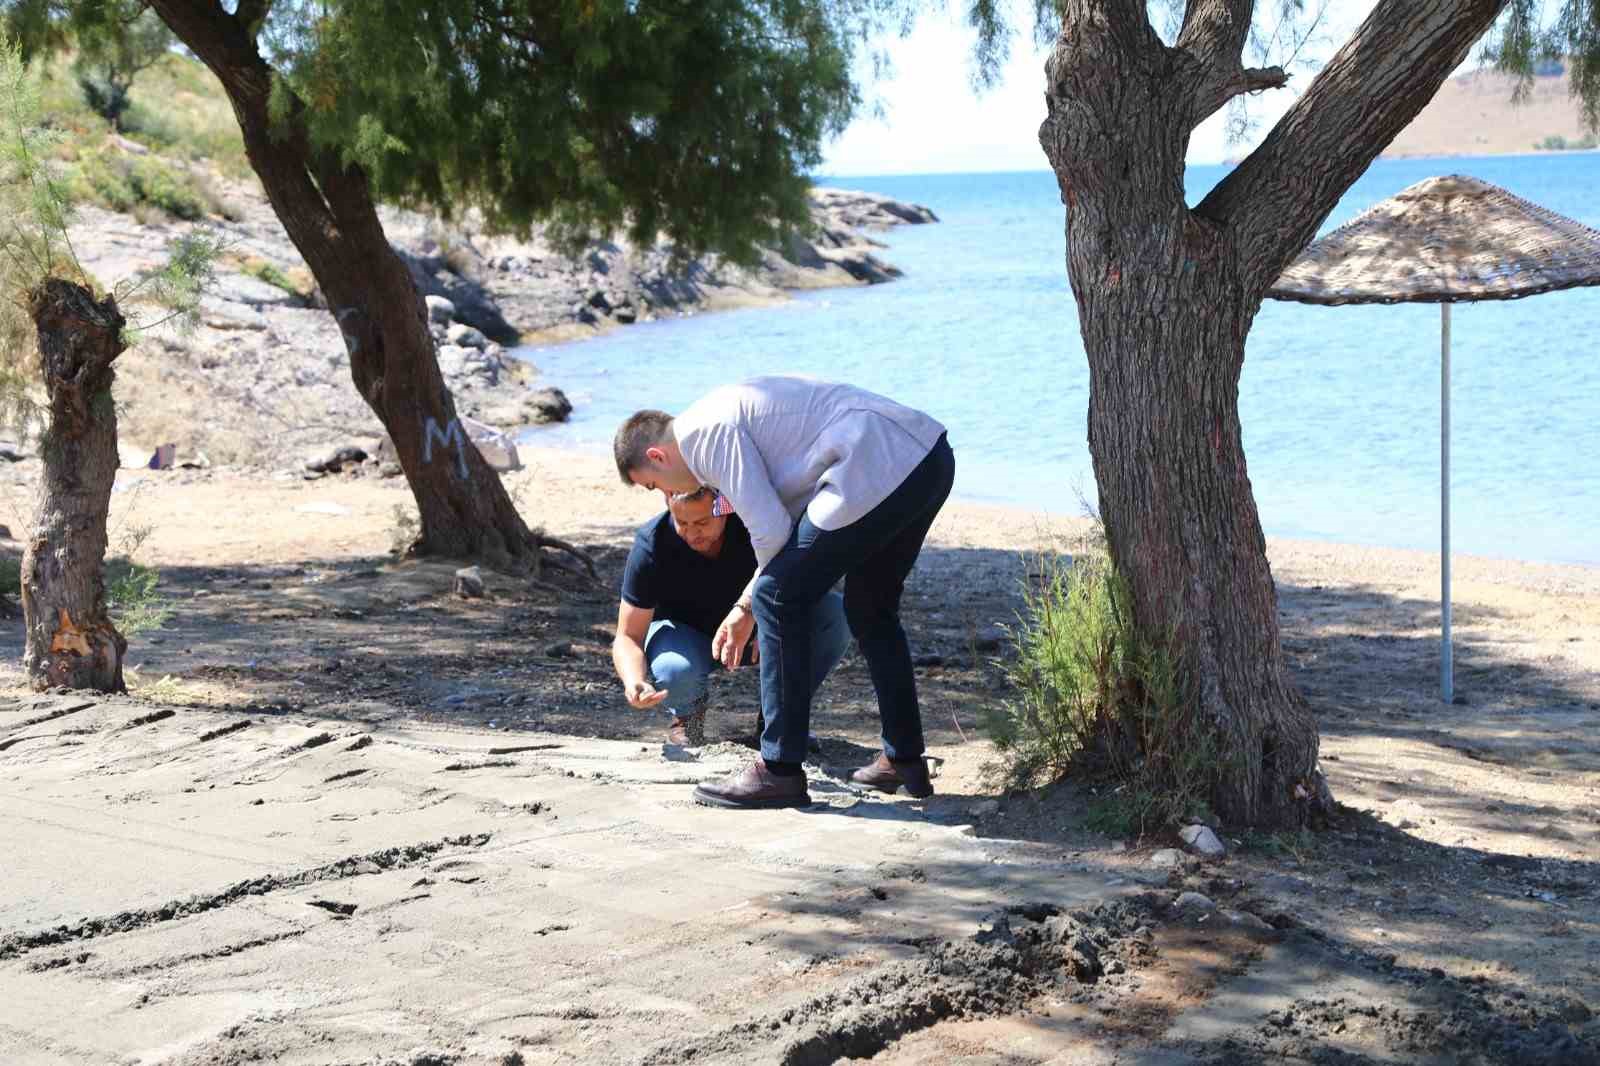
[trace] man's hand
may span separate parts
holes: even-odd
[[[667,690],[657,690],[649,681],[640,680],[625,686],[625,696],[629,705],[635,709],[644,710],[654,708],[667,698],[668,694]]]
[[[755,628],[755,619],[750,607],[737,602],[718,628],[712,643],[713,656],[729,671],[737,669],[741,662],[744,650]]]

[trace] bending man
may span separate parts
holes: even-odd
[[[749,531],[758,571],[714,634],[712,651],[725,666],[738,662],[758,622],[763,726],[759,759],[737,776],[696,788],[695,800],[717,806],[752,808],[804,806],[810,803],[803,767],[813,687],[811,634],[817,605],[839,579],[844,578],[844,611],[872,676],[881,718],[883,750],[874,761],[851,775],[854,782],[892,792],[902,787],[915,797],[931,795],[911,656],[898,611],[904,583],[952,486],[955,462],[942,425],[927,415],[853,386],[775,375],[716,389],[675,418],[660,411],[639,411],[620,426],[613,447],[623,481],[676,494],[710,486],[732,501]]]
[[[659,708],[669,715],[667,742],[695,748],[704,743],[709,674],[721,665],[711,651],[713,635],[746,586],[756,564],[749,534],[740,519],[710,489],[698,488],[693,492],[668,496],[668,510],[639,528],[625,567],[612,657],[629,705],[641,710]],[[812,615],[813,687],[818,686],[841,657],[849,640],[840,595],[831,592]]]

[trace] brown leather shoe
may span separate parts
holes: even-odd
[[[693,799],[703,805],[741,809],[766,809],[810,806],[811,802],[804,774],[781,776],[771,774],[763,760],[758,758],[739,773],[720,781],[703,783],[694,790]]]
[[[705,742],[705,711],[702,710],[685,716],[671,718],[667,734],[667,743],[683,747],[702,747]]]
[[[910,796],[917,798],[928,798],[934,791],[925,760],[921,758],[892,761],[881,751],[872,762],[856,770],[849,778],[852,783],[876,789],[888,793],[894,793],[903,787]]]

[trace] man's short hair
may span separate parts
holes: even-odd
[[[620,477],[624,484],[632,485],[631,472],[646,465],[646,449],[664,442],[670,433],[672,416],[660,410],[647,409],[638,411],[623,422],[617,431],[614,440],[614,456]]]
[[[695,501],[715,492],[709,486],[701,485],[690,491],[670,494],[670,501],[674,503]]]

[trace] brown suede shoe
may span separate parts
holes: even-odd
[[[807,789],[805,775],[777,776],[768,770],[764,761],[758,758],[741,772],[720,781],[703,783],[693,791],[694,802],[704,805],[740,809],[766,809],[810,806],[811,802]]]
[[[702,747],[705,742],[705,711],[702,710],[685,716],[675,717],[670,722],[667,734],[667,743],[683,747]]]
[[[852,783],[876,789],[888,793],[894,793],[903,786],[910,796],[917,798],[928,798],[934,791],[925,760],[921,757],[911,760],[892,761],[881,751],[872,762],[852,773],[849,779]]]

